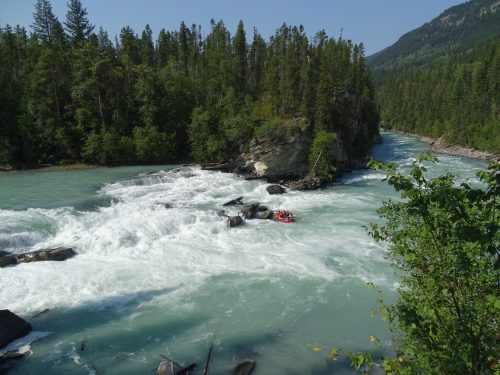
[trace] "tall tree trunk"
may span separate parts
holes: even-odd
[[[103,113],[101,97],[100,91],[99,87],[97,87],[98,99],[99,110],[102,123],[103,127],[105,127],[105,123]]]

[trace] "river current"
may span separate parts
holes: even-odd
[[[328,350],[335,345],[346,351],[373,351],[369,336],[376,335],[386,348],[389,343],[385,323],[370,316],[380,294],[366,287],[368,281],[377,284],[387,302],[395,300],[397,280],[384,257],[386,248],[370,239],[363,226],[379,220],[376,211],[382,201],[398,197],[382,179],[384,173],[364,170],[346,174],[330,187],[317,191],[269,195],[264,181],[246,181],[238,175],[202,170],[197,166],[143,166],[64,172],[10,172],[0,174],[0,251],[19,253],[29,250],[60,246],[73,246],[79,255],[66,261],[30,263],[0,269],[0,309],[8,309],[26,318],[43,337],[32,344],[30,356],[18,362],[10,372],[14,374],[154,374],[165,353],[180,363],[198,362],[200,375],[209,346],[214,345],[209,374],[228,374],[239,361],[249,358],[257,362],[255,374],[335,374],[354,373],[346,359],[333,363],[327,359]],[[225,218],[218,215],[223,203],[240,196],[247,202],[258,202],[272,209],[286,209],[298,215],[295,224],[286,224],[265,220],[249,220],[241,227],[228,229]],[[383,137],[384,143],[373,148],[373,156],[379,160],[396,162],[401,169],[409,169],[414,157],[429,146],[409,137],[387,133]],[[475,174],[485,163],[455,156],[439,155],[440,163],[429,168],[432,175],[448,172],[477,181]],[[239,207],[230,207],[225,211],[235,215]]]

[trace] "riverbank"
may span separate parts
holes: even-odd
[[[405,132],[394,130],[381,130],[382,131],[391,132],[404,135],[410,136],[430,145],[431,145],[434,150],[439,152],[481,160],[487,161],[500,160],[500,155],[496,155],[492,153],[478,150],[457,145],[453,145],[446,143],[443,137],[437,138],[437,139],[412,133]]]
[[[82,163],[75,163],[77,164],[57,165],[42,165],[38,167],[33,168],[19,169],[14,167],[10,165],[0,165],[0,172],[19,171],[37,171],[41,172],[62,171],[77,171],[81,170],[94,169],[98,167],[97,165],[88,164]]]

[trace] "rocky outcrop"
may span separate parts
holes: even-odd
[[[320,188],[322,184],[320,179],[317,177],[306,176],[306,177],[302,179],[289,182],[288,185],[291,188],[297,190],[315,190]]]
[[[241,155],[245,168],[252,178],[265,178],[269,182],[279,182],[305,179],[309,172],[309,158],[311,146],[313,142],[313,131],[304,117],[284,120],[280,126],[270,129],[263,135],[258,136],[250,141],[248,151]],[[368,112],[373,104],[347,93],[333,97],[332,114],[332,122],[324,130],[329,133],[336,133],[336,139],[327,146],[322,148],[322,153],[327,154],[334,160],[335,175],[364,165],[361,160],[368,151],[371,144],[375,143],[380,139],[377,125],[363,115]],[[322,183],[330,182],[332,175],[328,178],[324,177],[320,184],[310,179],[303,181],[297,185],[301,190],[320,187]]]
[[[239,216],[233,216],[228,219],[228,226],[231,228],[239,226],[242,224],[243,224],[243,219]]]
[[[20,317],[8,310],[0,310],[0,349],[3,348],[13,341],[28,334],[32,328],[30,324]]]
[[[242,155],[246,168],[253,176],[265,178],[269,181],[278,181],[281,179],[293,179],[303,177],[307,172],[307,163],[311,141],[311,137],[307,129],[307,121],[302,118],[297,118],[289,121],[294,123],[285,124],[281,127],[271,130],[265,135],[256,137],[250,141],[249,151]]]
[[[72,248],[59,247],[59,248],[46,249],[38,250],[26,253],[20,254],[11,254],[0,257],[0,267],[4,267],[9,265],[13,265],[21,263],[25,263],[43,261],[63,261],[67,259],[76,255],[76,251]]]
[[[286,193],[286,189],[279,185],[274,184],[276,185],[271,185],[266,188],[267,192],[272,195],[281,194],[282,194]]]

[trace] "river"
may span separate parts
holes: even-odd
[[[15,365],[12,374],[153,374],[165,353],[182,363],[197,362],[201,369],[210,344],[215,344],[209,374],[229,374],[238,361],[249,358],[257,362],[255,374],[305,374],[354,373],[345,359],[334,363],[327,360],[327,352],[333,345],[345,351],[372,351],[370,335],[379,336],[384,346],[389,344],[385,323],[370,314],[380,294],[366,287],[369,281],[379,286],[386,301],[395,301],[397,281],[384,257],[385,248],[368,237],[363,225],[378,221],[376,210],[382,201],[398,197],[382,179],[384,173],[365,170],[348,173],[324,190],[269,196],[263,181],[247,181],[236,175],[202,170],[197,166],[142,166],[59,172],[8,172],[0,174],[0,251],[15,252],[57,246],[73,246],[79,254],[68,261],[31,263],[0,269],[0,309],[7,308],[27,319],[36,331],[51,333],[32,344],[32,354]],[[242,195],[245,202],[259,202],[273,209],[283,208],[296,213],[297,221],[291,225],[263,220],[246,221],[243,227],[228,229],[224,218],[217,215],[223,203]],[[373,148],[375,159],[395,162],[404,170],[409,168],[415,155],[429,146],[413,138],[385,132],[384,143]],[[475,173],[486,166],[485,162],[439,154],[440,164],[429,167],[432,175],[450,171],[464,178],[476,180]],[[237,214],[238,208],[229,208],[228,213]]]

